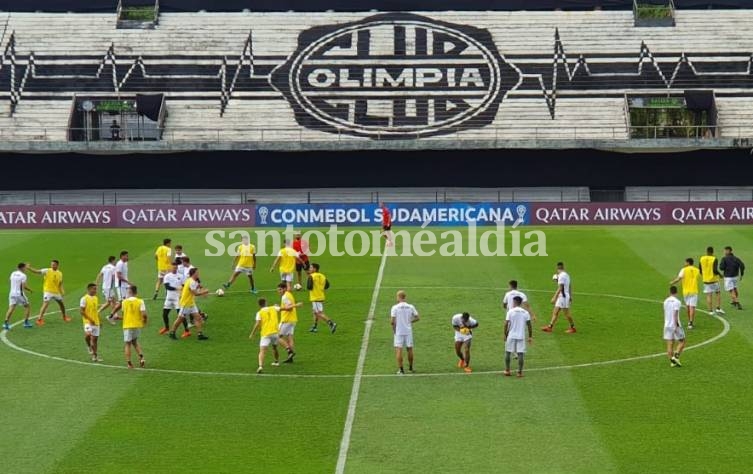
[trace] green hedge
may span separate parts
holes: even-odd
[[[155,8],[152,6],[139,6],[137,7],[126,7],[122,8],[121,13],[121,19],[124,20],[149,21],[154,21],[155,17]]]
[[[636,7],[636,17],[640,19],[666,19],[672,17],[672,11],[669,4],[664,5],[644,4],[639,3]]]

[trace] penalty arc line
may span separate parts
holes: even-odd
[[[363,335],[349,402],[335,470],[335,474],[344,474],[351,437],[361,385],[370,335],[372,329],[387,257],[387,251],[385,251],[382,256],[378,270],[375,285],[373,289],[371,301]]]

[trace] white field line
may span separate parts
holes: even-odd
[[[349,402],[335,470],[336,474],[342,474],[344,473],[356,411],[366,358],[371,330],[374,322],[375,313],[387,258],[386,248],[381,259],[377,274],[375,285],[373,289],[371,301],[363,335]]]

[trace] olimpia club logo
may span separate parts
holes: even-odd
[[[272,73],[272,83],[286,98],[294,109],[297,123],[309,129],[377,138],[412,138],[452,133],[456,131],[486,126],[493,121],[502,97],[521,80],[518,70],[506,62],[496,49],[491,34],[484,29],[438,21],[408,13],[390,13],[373,16],[357,22],[316,27],[304,31],[299,35],[297,51]]]

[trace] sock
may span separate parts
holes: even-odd
[[[187,331],[188,331],[188,324],[185,318],[182,321],[183,327],[184,325],[184,330]]]
[[[510,368],[511,356],[511,352],[507,352],[506,350],[505,355],[505,367],[508,372]]]
[[[143,354],[139,354],[139,359],[143,359],[144,357],[144,355]]]
[[[518,371],[521,372],[523,371],[525,353],[520,353],[519,351],[518,356]]]
[[[317,328],[318,324],[318,322],[314,321],[316,322],[314,322],[312,327],[315,328]]]
[[[168,309],[163,309],[163,320],[165,328],[168,329],[170,328],[169,323],[169,314],[170,310]]]

